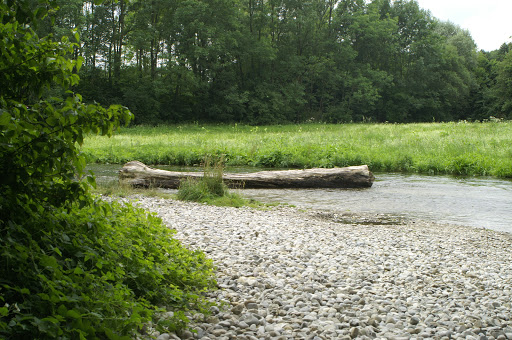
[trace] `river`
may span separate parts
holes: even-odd
[[[392,218],[406,219],[413,218],[437,222],[464,225],[485,228],[512,233],[512,181],[486,177],[459,178],[450,176],[434,176],[385,173],[375,173],[376,179],[372,187],[367,189],[249,189],[239,190],[242,195],[264,202],[278,202],[291,204],[300,207],[346,213],[384,214]],[[115,177],[120,165],[93,165],[89,167],[96,173],[99,181]],[[191,170],[173,168],[173,170]],[[238,169],[242,172],[248,169]]]

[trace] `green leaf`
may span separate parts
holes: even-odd
[[[81,275],[85,273],[82,268],[78,267],[77,266],[74,270],[74,274],[79,275]]]
[[[119,336],[118,336],[112,332],[112,330],[107,328],[106,330],[105,328],[105,333],[108,339],[111,340],[118,340],[119,338]]]
[[[51,316],[49,317],[44,318],[40,321],[45,321],[49,322],[53,324],[59,324],[59,320],[56,318]],[[47,328],[46,324],[44,327],[43,325],[43,329],[47,329]]]
[[[47,12],[46,8],[42,7],[41,7],[37,9],[35,15],[36,18],[39,19],[44,18],[42,17],[46,16]]]
[[[79,313],[75,310],[68,310],[66,314],[66,316],[74,319],[79,319],[81,318],[81,314]]]
[[[115,277],[113,273],[112,272],[108,272],[106,273],[102,276],[103,281],[104,280],[106,280],[109,281],[107,280],[115,281]]]
[[[86,179],[87,177],[87,182],[94,188],[96,188],[96,182],[95,177],[91,176],[87,176]]]
[[[57,312],[59,315],[66,316],[68,311],[66,307],[64,305],[60,305],[57,310]]]
[[[0,307],[0,315],[1,317],[6,316],[9,314],[8,309],[7,307]]]
[[[10,123],[11,118],[10,114],[6,111],[4,110],[0,110],[1,114],[0,115],[0,126],[4,126]]]
[[[47,268],[52,268],[56,269],[60,267],[59,266],[55,257],[51,256],[43,256],[41,259],[41,264]]]
[[[38,295],[41,299],[45,301],[49,301],[50,299],[49,295],[45,293],[39,293]]]

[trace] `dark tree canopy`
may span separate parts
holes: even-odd
[[[96,101],[103,104],[122,103],[135,112],[135,123],[168,123],[189,121],[236,122],[263,124],[314,120],[332,122],[361,121],[387,121],[398,122],[482,119],[492,116],[511,118],[503,87],[508,78],[505,55],[509,53],[508,44],[493,53],[477,52],[476,45],[468,32],[449,22],[442,22],[433,17],[413,0],[303,0],[130,0],[108,1],[99,6],[92,1],[76,0],[70,1],[58,0],[61,8],[53,24],[49,22],[44,28],[58,36],[75,28],[82,40],[73,53],[84,58],[79,89],[86,101]],[[481,83],[483,69],[489,82]],[[490,64],[483,68],[484,57]]]

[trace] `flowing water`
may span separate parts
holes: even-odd
[[[458,178],[449,176],[435,176],[377,173],[373,187],[366,189],[247,189],[239,191],[243,196],[265,202],[278,202],[291,204],[300,207],[338,212],[380,214],[384,214],[393,218],[414,218],[437,222],[474,226],[512,233],[512,181],[485,177]],[[94,165],[90,167],[96,174],[99,181],[111,178],[116,178],[120,165]],[[250,169],[238,169],[239,172],[254,171],[254,167]],[[174,167],[172,170],[180,171],[201,169],[178,169]]]
[[[427,176],[381,173],[376,175],[376,180],[371,188],[365,189],[307,189],[298,190],[292,189],[270,190],[243,190],[246,196],[265,202],[274,201],[283,202],[303,207],[341,212],[386,214],[403,218],[417,218],[431,221],[481,227],[512,233],[512,181],[501,180],[492,178],[457,178],[446,176]]]

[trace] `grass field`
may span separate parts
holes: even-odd
[[[125,128],[112,138],[93,136],[86,138],[82,151],[88,155],[90,163],[122,163],[133,160],[138,160],[148,164],[190,165],[200,164],[206,155],[223,155],[227,166],[245,166],[291,168],[329,167],[368,164],[372,171],[409,172],[436,174],[475,175],[488,175],[505,178],[512,178],[512,122],[462,123],[387,124],[348,124],[338,125],[316,124],[275,126],[207,125],[177,125],[153,127],[144,126]]]

